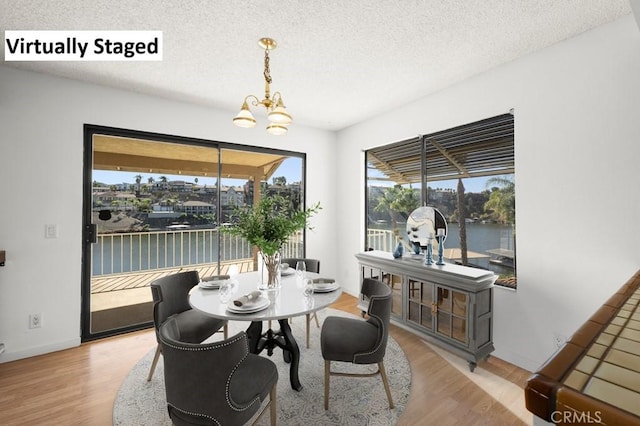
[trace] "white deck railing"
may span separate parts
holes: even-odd
[[[367,248],[371,248],[377,250],[392,252],[395,250],[397,243],[397,239],[394,235],[394,233],[392,230],[368,229],[367,238]]]
[[[117,274],[167,268],[198,265],[218,262],[218,252],[221,253],[220,261],[253,258],[253,248],[242,238],[223,233],[216,229],[198,229],[194,230],[167,231],[132,233],[99,234],[96,242],[92,247],[92,276],[111,274]],[[282,257],[299,257],[302,252],[302,233],[297,233],[291,237],[282,250]]]
[[[218,240],[221,261],[253,258],[253,248],[242,238],[223,233],[219,235],[219,229],[191,229],[189,230],[128,233],[98,234],[97,243],[92,246],[93,265],[92,276],[146,271],[159,269],[217,263],[218,259]],[[392,231],[369,229],[367,238],[368,247],[390,252],[395,249],[396,241]],[[302,255],[302,233],[297,233],[290,238],[283,248],[281,253],[284,258],[298,257]]]

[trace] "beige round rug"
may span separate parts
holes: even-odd
[[[278,424],[286,425],[395,425],[407,404],[411,385],[411,374],[408,362],[401,348],[393,338],[389,337],[385,359],[385,363],[395,408],[390,410],[380,375],[368,378],[332,377],[328,412],[324,410],[324,363],[320,350],[320,330],[312,321],[311,330],[311,346],[308,350],[305,346],[304,317],[297,317],[291,325],[292,331],[300,347],[301,356],[299,374],[303,389],[299,392],[291,389],[289,379],[289,364],[284,363],[281,350],[275,351],[271,359],[278,367],[279,377],[277,393],[278,413]],[[120,426],[126,425],[149,426],[172,425],[167,413],[163,377],[163,361],[161,357],[151,382],[146,381],[155,349],[144,356],[133,368],[120,387],[114,403],[113,424]],[[375,366],[360,366],[334,362],[331,370],[355,372],[375,372]],[[356,316],[329,308],[318,312],[320,322],[327,316]],[[248,322],[229,322],[229,336],[248,327]],[[269,425],[269,417],[267,413],[258,424]]]

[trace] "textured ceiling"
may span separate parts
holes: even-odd
[[[0,30],[7,30],[163,30],[164,60],[160,62],[4,62],[4,43],[0,51],[4,65],[76,79],[228,110],[230,121],[248,93],[263,97],[263,52],[257,45],[257,39],[267,36],[278,41],[278,47],[271,55],[272,91],[280,91],[295,123],[333,130],[337,130],[425,96],[469,77],[631,13],[629,0],[398,0],[358,1],[250,0],[241,1],[163,0],[0,0]]]

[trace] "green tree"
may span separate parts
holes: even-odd
[[[138,175],[135,176],[136,186],[136,193],[139,194],[140,192],[140,185],[142,180],[142,176],[138,174]]]
[[[378,199],[377,204],[374,209],[374,211],[381,212],[387,212],[390,216],[394,233],[394,235],[398,236],[399,232],[397,224],[397,215],[400,213],[404,213],[408,214],[414,210],[419,206],[420,202],[415,192],[411,186],[407,188],[400,185],[396,185],[386,189]]]
[[[464,266],[468,264],[467,237],[466,228],[467,208],[464,201],[465,195],[465,188],[463,182],[459,177],[457,187],[458,216],[459,230],[459,234],[461,253],[461,262]]]
[[[484,204],[485,211],[490,211],[495,220],[502,223],[511,224],[515,224],[515,184],[512,177],[495,177],[487,180],[487,187],[491,187],[491,192],[488,201]]]
[[[273,180],[273,185],[285,186],[287,182],[286,178],[285,176],[282,176],[278,177],[274,177]]]

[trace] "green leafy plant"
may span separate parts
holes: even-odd
[[[308,224],[308,219],[320,210],[321,206],[317,203],[304,210],[294,209],[290,201],[281,196],[263,197],[255,207],[236,207],[233,212],[232,217],[233,226],[222,228],[223,232],[244,238],[251,244],[257,247],[265,255],[272,256],[279,250],[292,234],[305,228],[311,229]]]
[[[268,274],[267,281],[268,288],[274,288],[278,286],[278,276],[279,256],[276,255],[290,236],[296,232],[309,227],[307,220],[321,209],[319,202],[304,210],[295,209],[290,201],[281,196],[263,197],[255,207],[235,207],[232,217],[233,226],[222,228],[223,232],[244,238],[251,244],[257,247]]]

